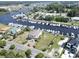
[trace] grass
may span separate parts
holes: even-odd
[[[0,58],[5,58],[5,56],[1,56],[0,54]]]
[[[47,48],[48,48],[51,41],[53,41],[53,44],[51,48],[59,48],[58,42],[61,40],[62,36],[55,36],[50,33],[46,32],[44,32],[40,37],[38,41],[39,42],[36,42],[35,48],[42,50],[42,49]]]
[[[25,32],[17,36],[14,40],[16,42],[21,44],[25,44],[25,43],[27,40],[26,39],[28,35],[29,32]]]

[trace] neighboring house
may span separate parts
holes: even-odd
[[[66,44],[64,50],[65,48],[65,52],[62,56],[62,59],[64,57],[73,58],[75,55],[79,50],[79,35],[78,38],[74,39],[70,39]]]
[[[17,34],[21,32],[21,28],[14,27],[10,29],[9,34],[13,35],[16,34]]]
[[[70,58],[77,57],[78,56],[79,46],[79,35],[78,33],[78,37],[74,39],[74,38],[69,39],[71,40],[66,40],[66,42],[62,41],[64,42],[63,44],[61,40],[61,42],[59,42],[59,45],[64,45],[65,47],[62,46],[65,50],[64,54],[60,57],[65,58]],[[77,56],[76,57],[76,55],[77,55]]]
[[[38,37],[42,34],[42,30],[37,29],[39,30],[34,30],[29,33],[28,38],[31,39],[35,39],[40,38]]]
[[[64,54],[62,54],[61,58],[73,58],[74,56],[75,55],[71,53],[67,50],[65,50]]]
[[[79,21],[79,17],[72,17],[71,20],[74,21]]]
[[[67,43],[66,48],[67,50],[74,54],[79,50],[77,49],[79,46],[79,39],[78,38],[76,39],[72,39]]]
[[[40,12],[36,12],[36,14],[47,16],[47,15],[54,16],[60,16],[67,17],[67,13],[48,13]]]
[[[62,46],[64,43],[68,42],[69,38],[67,37],[65,37],[64,40],[59,41],[58,44],[58,45]]]
[[[11,35],[15,35],[17,32],[17,28],[13,27],[15,28],[11,28],[9,32]]]

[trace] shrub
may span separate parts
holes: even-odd
[[[0,51],[0,55],[5,56],[7,52],[7,51],[3,49],[3,50]]]
[[[37,58],[43,58],[44,56],[44,54],[40,53],[39,53],[34,57]]]
[[[29,49],[25,52],[26,56],[27,57],[29,58],[31,54],[31,50]]]
[[[15,47],[14,43],[13,45],[11,45],[9,49],[14,49]]]
[[[4,56],[7,58],[15,58],[16,55],[14,51],[10,51]]]
[[[4,41],[0,40],[0,47],[2,47],[2,48],[6,45],[6,41]]]

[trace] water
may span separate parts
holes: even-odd
[[[44,25],[36,23],[35,24],[33,23],[28,22],[28,18],[27,21],[21,21],[21,20],[17,22],[17,21],[12,18],[11,16],[15,14],[18,14],[20,12],[29,12],[31,11],[27,8],[24,9],[23,7],[21,10],[20,9],[18,13],[18,11],[16,12],[11,12],[6,14],[2,16],[0,16],[0,23],[6,24],[11,23],[16,23],[29,26],[35,26],[35,29],[39,29],[37,28],[44,29],[48,29],[58,31],[60,31],[60,34],[64,33],[62,34],[66,35],[66,33],[69,33],[70,36],[72,32],[73,33],[77,36],[78,33],[79,35],[79,28],[77,29],[71,28],[73,27],[69,28],[62,26],[58,27],[60,26],[56,26],[48,25],[44,24]],[[31,8],[31,7],[30,6],[30,8]]]

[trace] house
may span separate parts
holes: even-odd
[[[79,17],[72,17],[71,20],[74,21],[79,21]]]
[[[64,40],[59,41],[58,44],[58,45],[62,46],[64,42],[65,43],[70,39],[67,37],[65,37]]]
[[[75,57],[75,56],[79,50],[79,34],[77,38],[71,38],[71,39],[67,41],[65,45],[63,44],[65,47],[64,46],[65,51],[63,55],[62,54],[62,58],[65,57],[71,58]]]
[[[38,37],[42,34],[42,30],[38,29],[39,30],[34,30],[29,33],[28,36],[29,39],[35,39],[40,38]]]
[[[74,56],[75,55],[71,53],[67,50],[65,50],[64,54],[62,54],[61,58],[73,58]]]
[[[44,17],[49,15],[52,16],[60,16],[67,17],[67,13],[56,13],[56,11],[53,13],[48,13],[40,12],[36,12],[36,14],[43,15]]]
[[[75,54],[77,51],[78,46],[79,48],[79,40],[77,39],[72,39],[67,43],[66,47],[68,51],[69,50],[71,53]]]
[[[70,52],[70,53],[74,54],[78,53],[76,52],[79,51],[79,35],[78,38],[73,39],[75,38],[73,38],[68,41],[66,45],[66,48],[64,48]]]
[[[13,35],[17,34],[21,32],[21,28],[17,27],[13,27],[9,30],[9,34]]]
[[[10,32],[11,35],[15,35],[17,32],[17,28],[13,27],[15,28],[11,28],[9,32]]]

